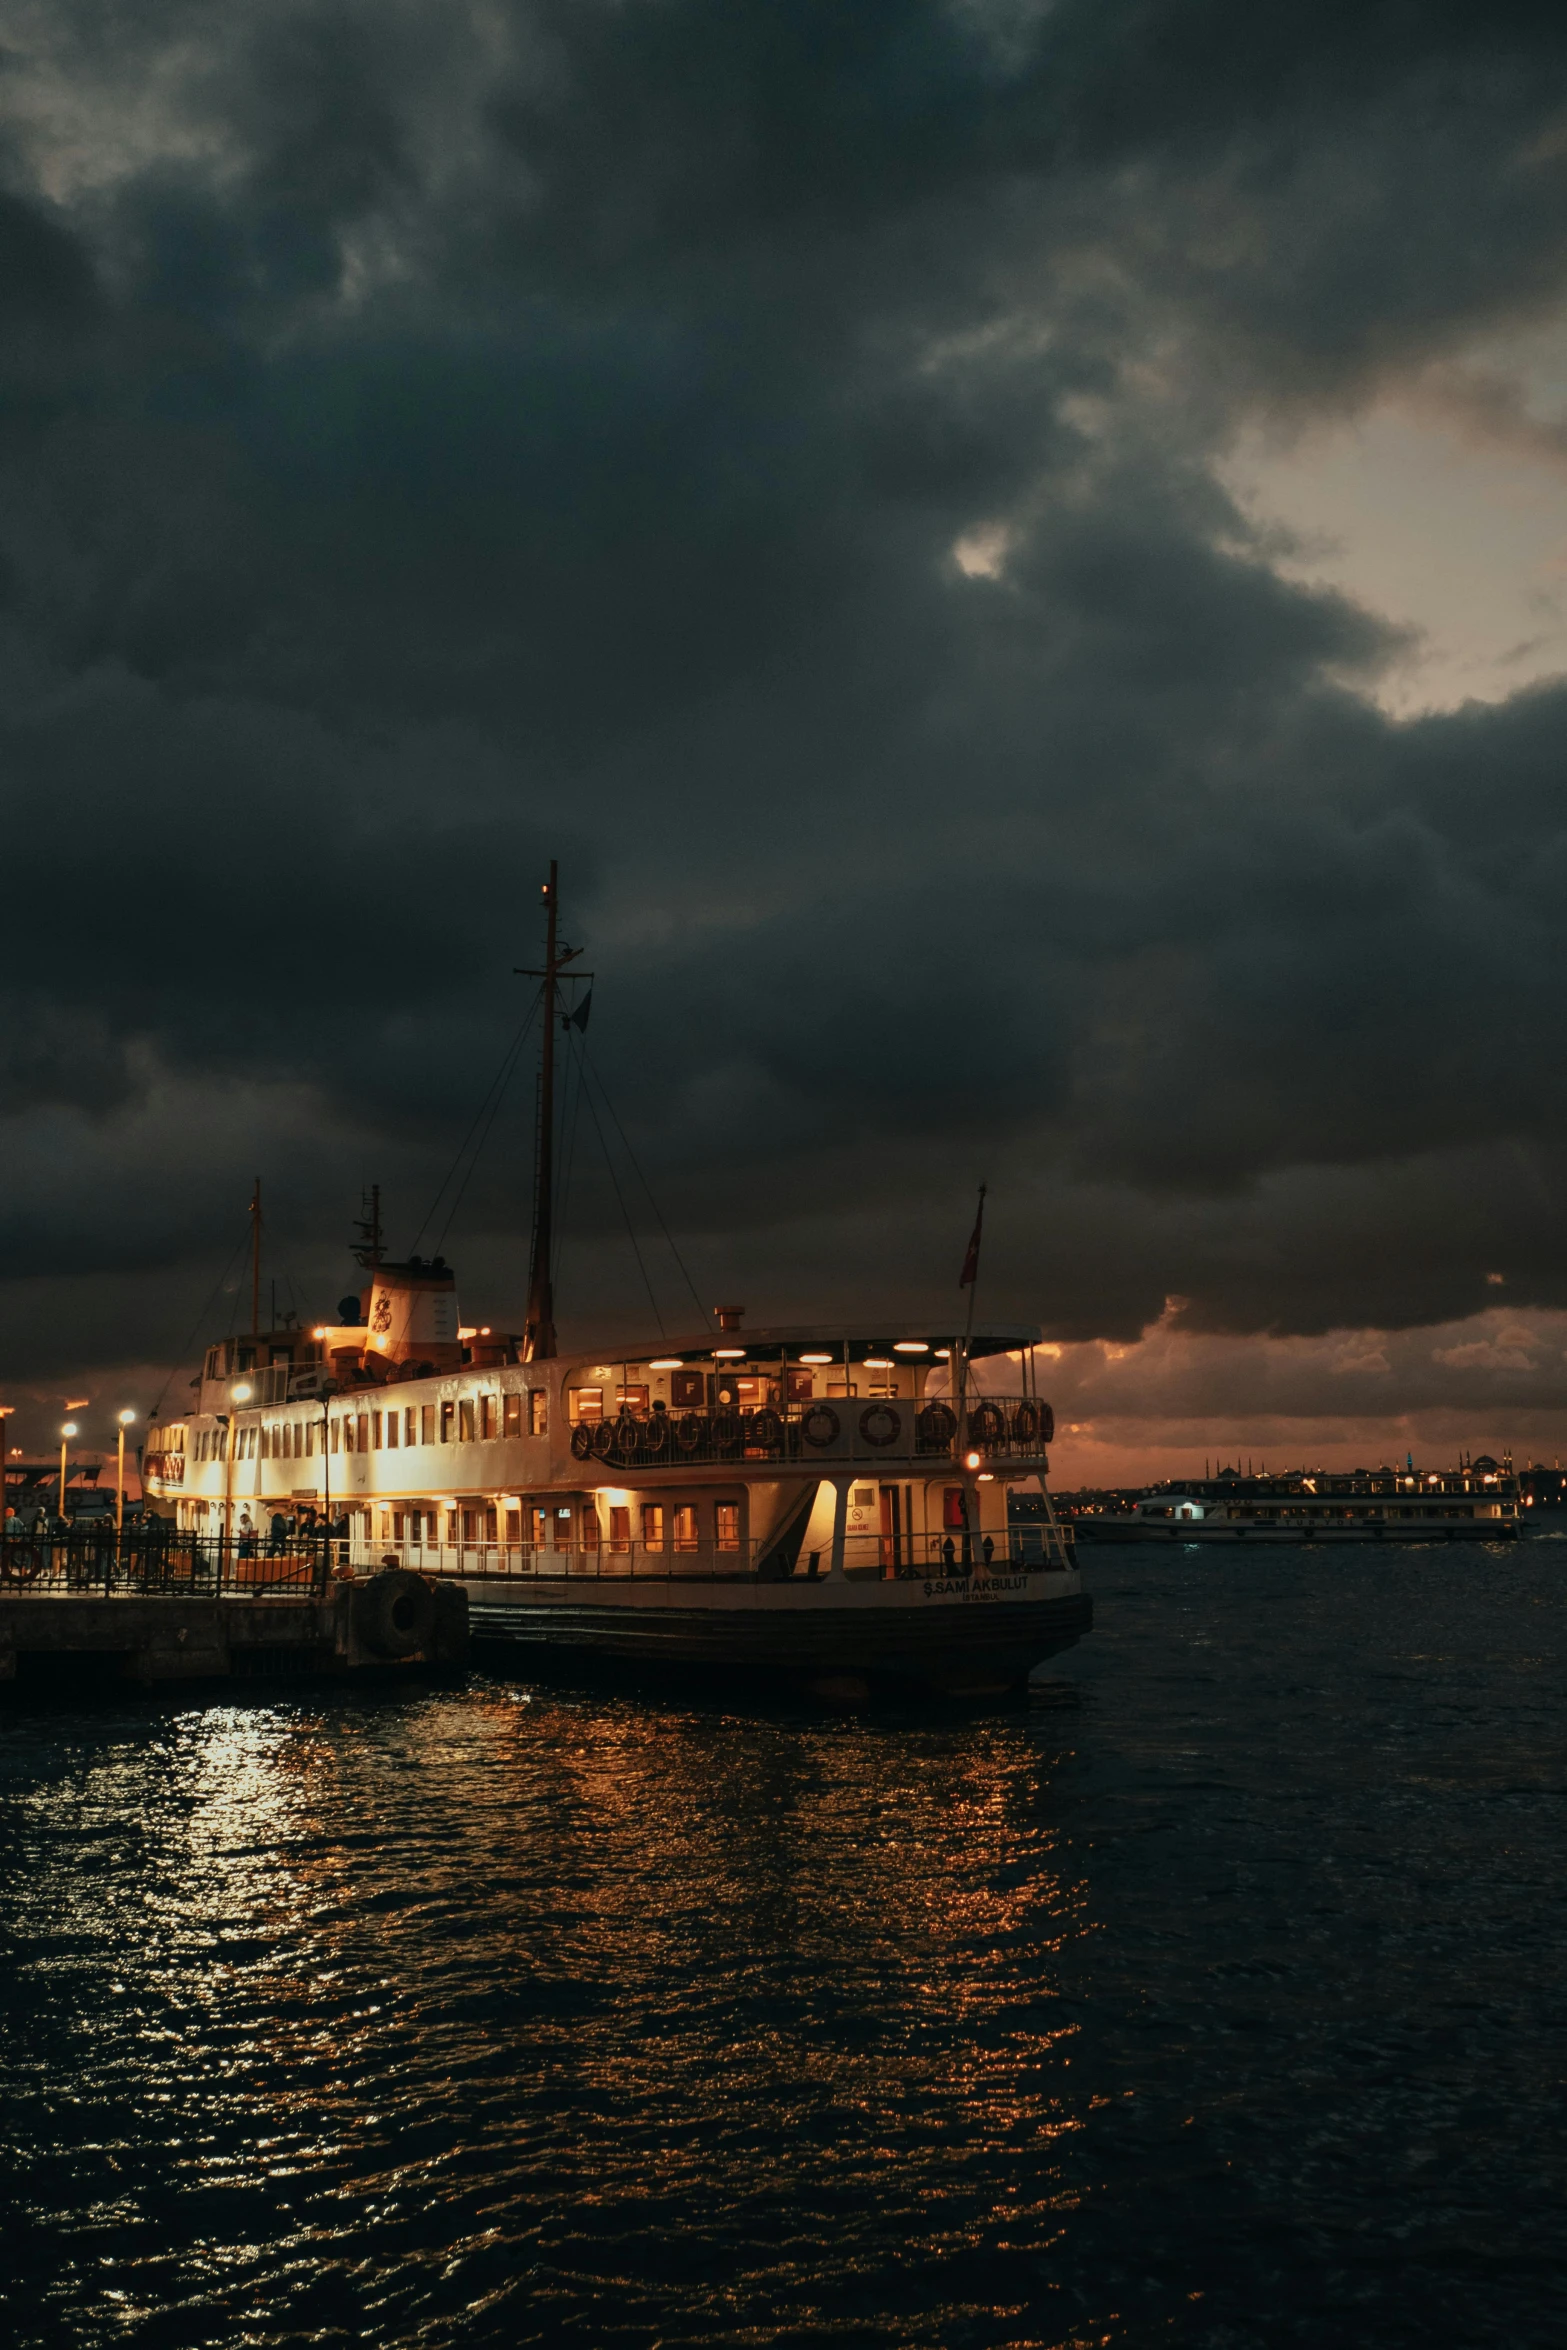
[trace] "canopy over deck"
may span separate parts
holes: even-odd
[[[562,1351],[572,1359],[618,1363],[662,1361],[709,1365],[716,1359],[760,1364],[780,1361],[785,1354],[796,1364],[812,1353],[836,1362],[860,1363],[868,1358],[889,1357],[911,1368],[941,1360],[964,1340],[963,1328],[947,1329],[916,1322],[882,1322],[879,1327],[862,1318],[854,1323],[818,1323],[750,1329],[727,1329],[633,1344],[618,1339],[595,1350],[577,1346]],[[977,1326],[966,1340],[969,1359],[1024,1351],[1041,1342],[1040,1326],[988,1324]]]

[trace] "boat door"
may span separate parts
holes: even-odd
[[[895,1574],[904,1561],[901,1489],[893,1485],[881,1485],[880,1490],[880,1554],[883,1574]]]

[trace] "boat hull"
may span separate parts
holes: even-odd
[[[850,1579],[778,1586],[744,1582],[601,1582],[563,1576],[466,1583],[474,1642],[530,1661],[594,1657],[653,1666],[716,1667],[760,1672],[821,1688],[906,1687],[968,1695],[1020,1686],[1035,1666],[1071,1647],[1092,1627],[1092,1604],[1072,1576],[1054,1572],[958,1576],[858,1584]]]

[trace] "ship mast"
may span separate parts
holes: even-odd
[[[552,1359],[557,1353],[552,1279],[555,1049],[559,974],[569,964],[575,963],[583,950],[561,944],[558,932],[558,864],[552,859],[542,894],[546,911],[546,962],[542,971],[517,967],[516,974],[541,979],[543,1018],[537,1121],[533,1228],[529,1291],[522,1347],[523,1361]],[[561,1025],[586,1026],[586,1004],[561,1018]],[[594,973],[578,970],[571,977],[592,980]]]
[[[546,961],[543,973],[543,1013],[536,1143],[532,1256],[522,1355],[528,1361],[554,1358],[557,1348],[550,1267],[553,1237],[553,1154],[556,981],[561,959],[558,950],[558,864],[552,859],[543,893],[546,910]]]

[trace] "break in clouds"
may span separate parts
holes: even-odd
[[[383,1182],[394,1247],[410,1243],[522,1014],[544,863],[562,859],[567,931],[597,975],[590,1047],[705,1303],[732,1291],[758,1315],[946,1309],[980,1178],[994,1187],[982,1311],[1038,1317],[1066,1348],[1167,1327],[1232,1337],[1460,1327],[1504,1296],[1509,1315],[1565,1307],[1563,685],[1395,720],[1379,690],[1417,650],[1398,618],[1292,577],[1293,542],[1225,487],[1242,440],[1280,447],[1438,381],[1556,465],[1567,437],[1538,380],[1506,377],[1507,338],[1555,331],[1567,281],[1567,42],[1557,10],[1515,7],[870,4],[158,5],[132,10],[0,5],[0,649],[5,881],[0,1340],[11,1380],[50,1383],[170,1359],[186,1340],[235,1245],[256,1171],[270,1199],[268,1275],[307,1317],[339,1293],[360,1183]],[[530,1085],[525,1069],[445,1232],[469,1302],[502,1321],[520,1312]],[[637,1326],[650,1311],[585,1112],[566,1217],[564,1327]],[[621,1169],[666,1322],[695,1313],[632,1174]],[[1320,1363],[1304,1409],[1335,1412],[1342,1378]],[[1460,1407],[1511,1374],[1476,1355]]]

